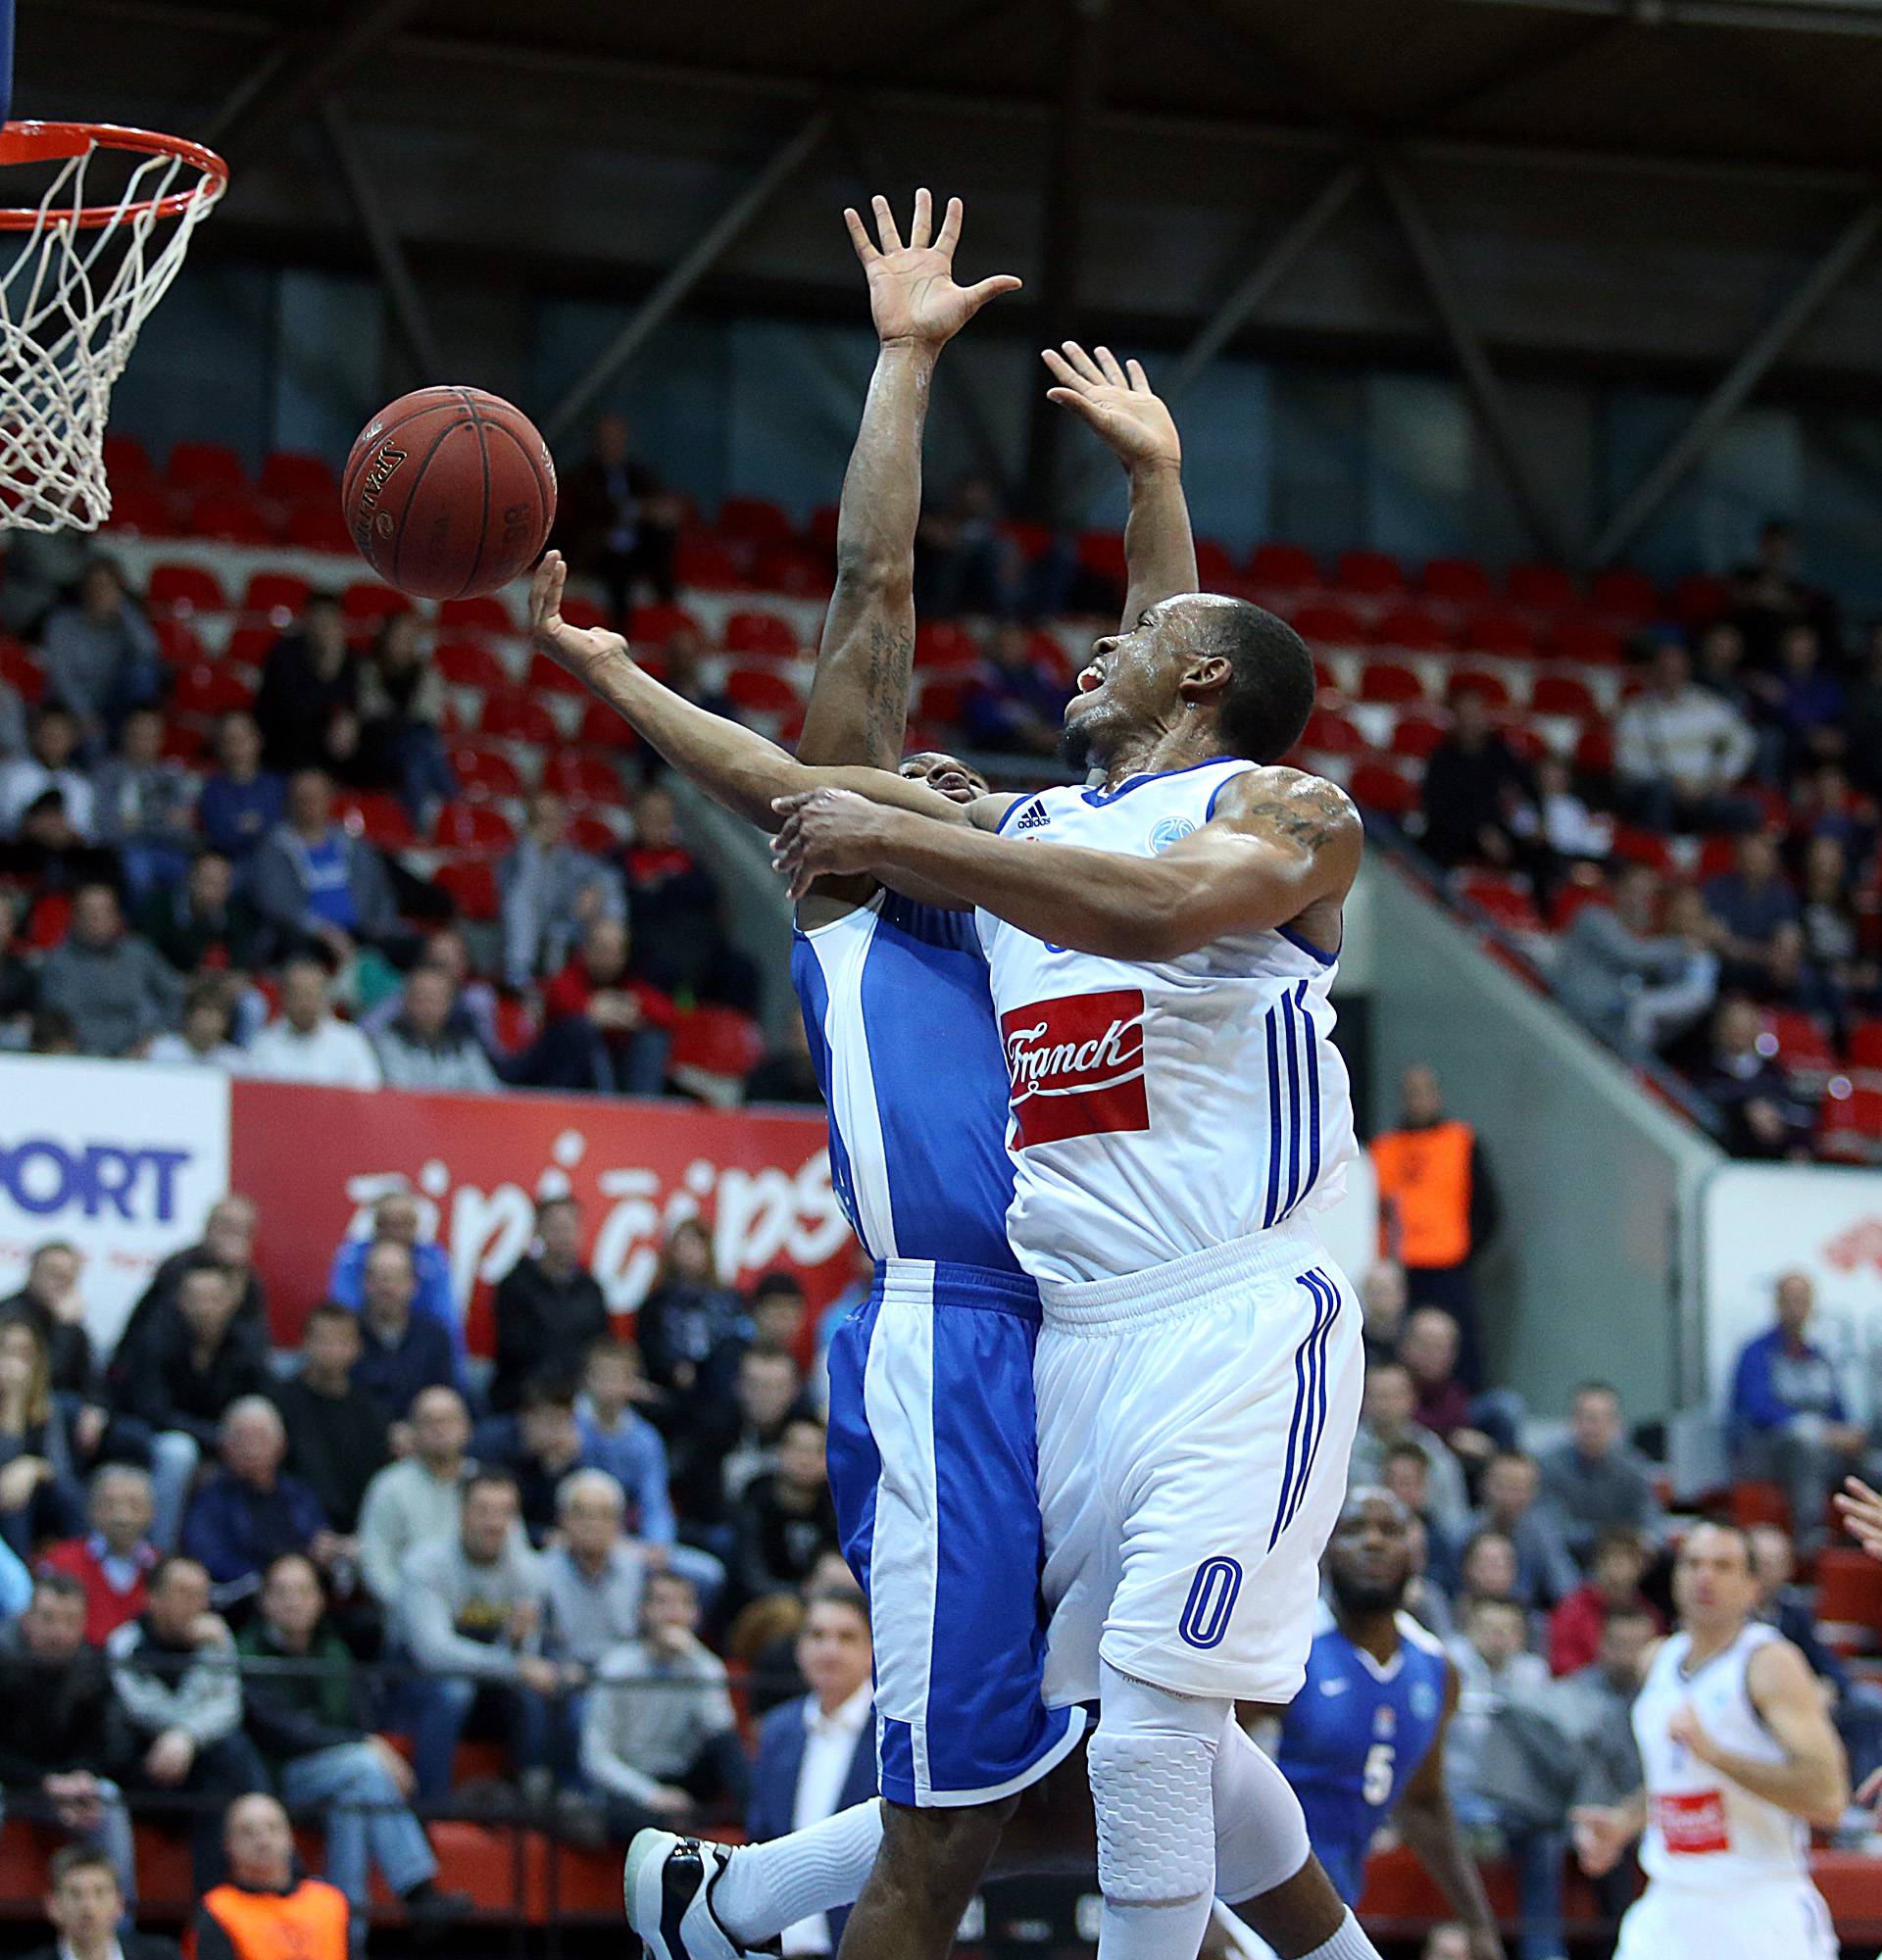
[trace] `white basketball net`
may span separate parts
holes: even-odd
[[[142,323],[178,273],[194,227],[219,199],[223,185],[182,155],[138,158],[121,194],[95,200],[110,211],[103,222],[76,223],[75,216],[86,208],[86,169],[105,144],[95,143],[60,164],[31,225],[0,238],[0,528],[95,530],[111,512],[102,452],[111,393],[127,361]],[[160,218],[156,206],[186,190],[193,176],[201,186],[179,213]]]

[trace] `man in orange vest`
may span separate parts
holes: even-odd
[[[1496,1229],[1500,1208],[1480,1141],[1470,1125],[1445,1116],[1441,1084],[1430,1064],[1409,1066],[1402,1079],[1402,1113],[1399,1127],[1378,1136],[1370,1146],[1380,1198],[1382,1255],[1395,1258],[1405,1267],[1412,1304],[1441,1306],[1458,1321],[1461,1334],[1460,1375],[1472,1388],[1482,1385],[1471,1262]]]
[[[349,1960],[349,1908],[343,1893],[322,1880],[296,1876],[294,1840],[286,1812],[274,1797],[258,1792],[240,1797],[229,1807],[224,1824],[224,1847],[229,1877],[206,1893],[196,1908],[187,1939],[188,1960]]]

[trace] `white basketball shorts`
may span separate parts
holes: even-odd
[[[1295,1222],[1118,1280],[1040,1286],[1044,1317],[1035,1362],[1049,1634],[1044,1691],[1051,1706],[1097,1699],[1100,1662],[1177,1693],[1285,1703],[1301,1690],[1314,1624],[1318,1560],[1342,1505],[1362,1394],[1362,1350],[1360,1304],[1308,1222]]]
[[[1614,1960],[1838,1960],[1840,1949],[1826,1902],[1807,1880],[1732,1887],[1728,1892],[1652,1884],[1623,1917]]]

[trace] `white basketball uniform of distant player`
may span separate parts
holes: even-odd
[[[1318,1558],[1342,1500],[1362,1371],[1360,1310],[1309,1218],[1338,1196],[1356,1148],[1348,1074],[1331,1039],[1336,948],[1314,948],[1287,928],[1237,935],[1168,961],[1133,962],[1053,948],[981,910],[978,918],[1011,1076],[1015,1188],[1007,1230],[1023,1266],[1039,1282],[1044,1315],[1036,1364],[1050,1641],[1045,1692],[1055,1706],[1098,1696],[1101,1662],[1176,1694],[1286,1702],[1300,1688],[1314,1627]],[[1103,789],[1057,788],[1014,803],[1000,828],[1014,838],[1151,857],[1207,823],[1222,787],[1251,764],[1225,759]]]
[[[1649,1816],[1640,1855],[1649,1887],[1624,1917],[1615,1960],[1836,1960],[1839,1950],[1829,1911],[1808,1878],[1808,1830],[1801,1819],[1766,1801],[1704,1763],[1668,1735],[1668,1723],[1689,1702],[1703,1728],[1719,1747],[1755,1760],[1782,1763],[1786,1755],[1752,1704],[1747,1679],[1748,1661],[1759,1647],[1780,1638],[1769,1626],[1753,1623],[1728,1647],[1688,1674],[1689,1636],[1677,1634],[1659,1646],[1631,1716],[1643,1765]]]

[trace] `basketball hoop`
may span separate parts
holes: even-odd
[[[102,447],[112,392],[144,321],[181,268],[192,231],[226,188],[227,169],[215,153],[184,139],[105,124],[16,122],[0,126],[0,167],[49,166],[53,178],[38,203],[0,207],[0,528],[95,530],[111,512]],[[99,201],[87,203],[87,177],[100,154],[130,160],[121,187],[93,190]]]

